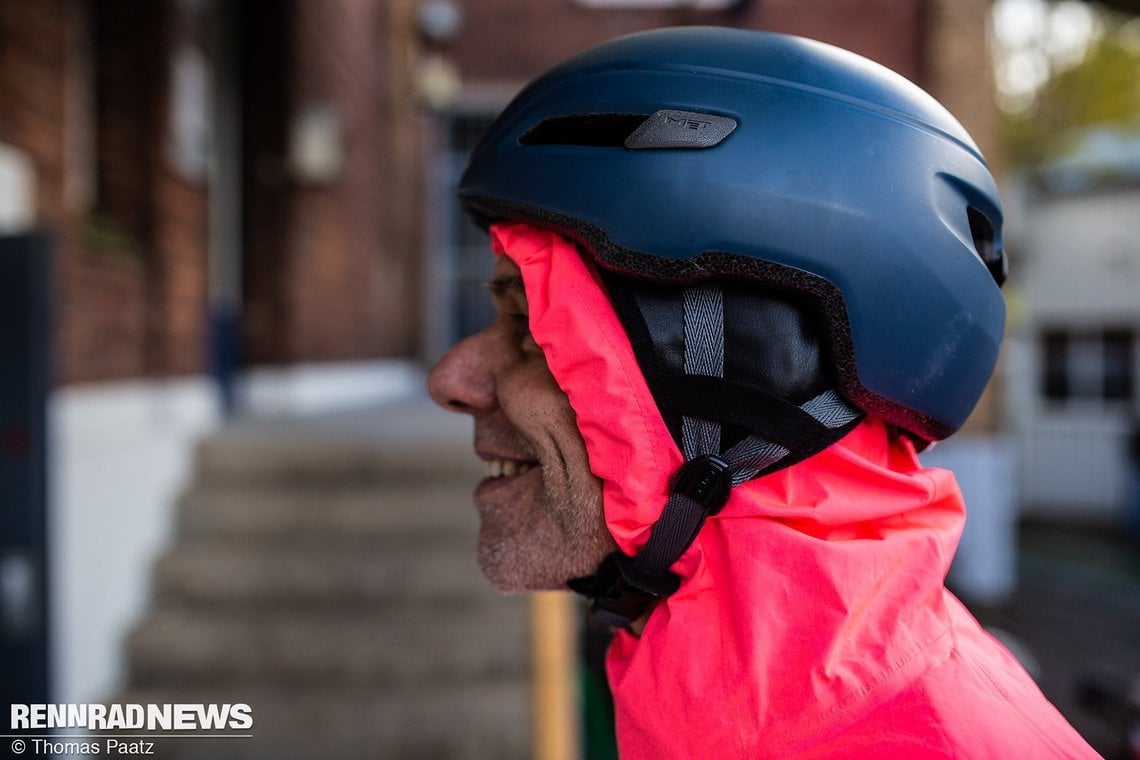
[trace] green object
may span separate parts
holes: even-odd
[[[618,760],[614,720],[613,699],[605,679],[587,665],[580,668],[580,680],[582,701],[583,741],[583,760]]]

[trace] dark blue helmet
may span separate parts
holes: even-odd
[[[778,34],[731,29],[688,27],[640,33],[605,43],[558,66],[527,87],[499,117],[475,151],[460,186],[461,203],[480,224],[514,218],[557,230],[579,242],[603,270],[645,281],[690,285],[707,280],[750,283],[808,299],[821,322],[832,372],[842,394],[859,408],[926,440],[942,439],[959,428],[973,409],[995,365],[1004,324],[1002,213],[994,181],[977,147],[960,124],[922,89],[879,65],[829,45]]]

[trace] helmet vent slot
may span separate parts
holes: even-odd
[[[995,246],[995,228],[987,216],[981,211],[973,206],[967,206],[967,214],[975,250],[999,286],[1003,285],[1006,278],[1007,266],[1004,252]]]
[[[623,148],[626,140],[650,115],[643,114],[590,113],[551,117],[543,120],[524,133],[518,141],[524,145],[566,145]]]

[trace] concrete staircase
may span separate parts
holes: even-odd
[[[247,703],[253,708],[253,738],[178,738],[157,740],[161,757],[272,759],[510,760],[531,755],[530,656],[526,600],[497,596],[480,576],[473,557],[476,520],[469,494],[481,470],[470,451],[469,423],[435,411],[419,400],[393,407],[299,422],[249,423],[227,429],[202,443],[195,479],[180,500],[178,538],[155,565],[153,608],[128,637],[128,690],[114,701],[140,703]]]

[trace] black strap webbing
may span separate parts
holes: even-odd
[[[617,551],[608,556],[595,575],[571,580],[568,586],[591,599],[591,610],[604,624],[623,628],[642,616],[656,600],[675,592],[681,580],[668,570],[694,542],[704,522],[726,504],[732,488],[764,472],[789,457],[799,459],[819,451],[844,433],[863,415],[831,389],[800,407],[760,391],[731,383],[724,379],[724,327],[723,294],[717,285],[706,283],[685,290],[684,297],[685,344],[684,375],[673,378],[685,400],[682,422],[682,447],[686,462],[675,473],[667,503],[638,554],[632,557]],[[723,425],[737,425],[753,433],[720,454]]]

